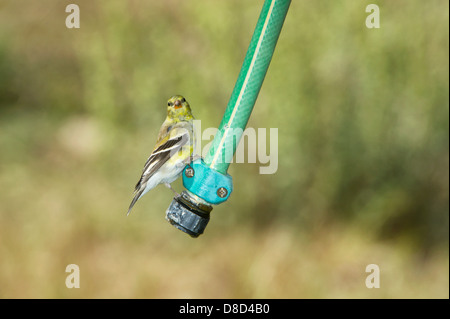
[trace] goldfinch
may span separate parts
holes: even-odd
[[[164,184],[177,194],[173,189],[170,184],[180,176],[185,166],[190,162],[194,147],[195,138],[193,128],[193,117],[190,106],[184,97],[179,95],[175,95],[168,100],[167,111],[167,117],[160,129],[156,144],[150,156],[146,162],[141,176],[135,187],[134,197],[129,207],[127,216],[135,204],[142,196],[155,187],[160,184]]]

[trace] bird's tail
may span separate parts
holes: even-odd
[[[145,188],[142,188],[142,189],[136,192],[134,197],[129,207],[127,214],[127,216],[130,214],[131,210],[135,204],[141,196]]]

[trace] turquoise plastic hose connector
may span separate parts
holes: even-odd
[[[226,174],[243,132],[247,124],[263,82],[288,10],[291,0],[265,0],[240,72],[217,133],[204,160],[197,160],[187,166],[183,172],[183,184],[187,191],[183,191],[180,197],[174,199],[166,214],[166,219],[174,226],[194,237],[198,237],[202,233],[209,221],[209,214],[213,205],[220,204],[228,199],[233,189],[231,176]]]
[[[231,175],[220,173],[206,165],[203,160],[199,159],[190,164],[183,172],[183,181],[184,187],[192,193],[203,199],[206,203],[216,205],[220,204],[228,199],[233,189]]]

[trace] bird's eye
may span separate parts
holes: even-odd
[[[185,98],[182,98],[181,102],[183,103],[186,102]]]
[[[168,106],[171,106],[173,104],[170,102],[168,102]]]

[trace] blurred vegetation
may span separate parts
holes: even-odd
[[[279,166],[275,175],[258,175],[259,164],[234,164],[229,167],[236,189],[228,202],[215,208],[205,234],[195,241],[169,225],[163,217],[173,193],[160,186],[139,201],[130,217],[124,218],[135,184],[165,116],[165,102],[172,94],[184,94],[204,128],[218,126],[235,82],[263,1],[216,0],[168,1],[119,0],[35,1],[0,0],[0,225],[0,298],[121,298],[134,297],[143,298],[449,298],[449,178],[449,3],[444,0],[377,1],[381,10],[381,29],[367,29],[365,7],[370,1],[293,1],[249,126],[279,129]],[[72,263],[81,266],[81,289],[65,288],[65,266]],[[373,262],[381,268],[381,289],[365,288],[365,267]],[[71,2],[81,6],[81,29],[67,29],[65,8]],[[180,180],[173,185],[179,190],[183,187]]]

